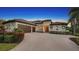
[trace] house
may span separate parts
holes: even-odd
[[[64,32],[66,29],[67,23],[61,22],[52,22],[50,19],[44,20],[31,21],[27,21],[23,19],[12,19],[14,20],[10,20],[6,21],[3,23],[5,27],[5,31],[9,32],[13,32],[15,30],[13,29],[19,28],[17,29],[21,29],[25,32],[46,32],[57,31],[58,32],[59,31]]]
[[[49,32],[49,25],[53,22],[49,19],[45,20],[41,20],[43,21],[37,20],[39,21],[34,21],[35,25],[36,23],[35,31],[38,32]]]
[[[19,28],[17,29],[21,29],[25,32],[30,32],[34,31],[34,26],[36,26],[29,21],[27,21],[23,19],[12,19],[14,20],[10,20],[6,21],[3,23],[5,28],[5,31],[9,32],[13,32],[15,30],[13,29]]]
[[[52,24],[50,24],[49,29],[50,32],[65,32],[66,31],[67,23],[63,22],[52,22]]]

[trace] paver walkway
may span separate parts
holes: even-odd
[[[23,41],[17,46],[13,49],[10,51],[78,51],[79,49],[78,45],[77,45],[73,42],[70,40],[68,39],[73,36],[69,35],[62,35],[56,34],[42,33],[26,33]]]

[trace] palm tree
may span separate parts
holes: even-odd
[[[77,25],[79,21],[79,8],[70,8],[69,15],[70,17],[69,22],[71,22],[73,34],[75,34],[76,33]]]

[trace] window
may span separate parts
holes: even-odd
[[[65,26],[62,26],[62,29],[65,29]]]
[[[58,30],[58,26],[56,26],[56,30]]]
[[[51,30],[53,27],[54,26],[50,26]]]

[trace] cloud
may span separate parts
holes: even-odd
[[[67,22],[69,20],[61,19],[52,19],[53,22]]]
[[[52,21],[53,22],[67,22],[69,20],[61,19],[52,19],[50,18]],[[43,18],[40,18],[36,19],[25,19],[31,21],[40,20],[44,20],[49,18],[44,18],[42,19]]]
[[[51,21],[53,22],[65,22],[69,21],[65,19],[61,19],[51,18],[21,18],[28,21],[42,20],[49,19],[53,20]],[[6,20],[14,19],[14,18],[7,18]],[[15,20],[16,19],[18,18],[15,18]],[[19,17],[18,19],[20,19]]]

